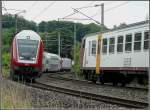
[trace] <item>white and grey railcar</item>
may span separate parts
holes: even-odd
[[[43,57],[43,72],[53,72],[60,71],[61,67],[61,61],[60,63],[61,59],[58,55],[46,52],[44,52]]]
[[[70,71],[72,67],[72,60],[68,58],[62,58],[62,64],[61,71]]]
[[[145,76],[145,74],[148,75],[149,59],[149,48],[148,44],[149,32],[149,21],[143,21],[137,23],[131,24],[124,27],[103,32],[102,34],[102,38],[100,42],[100,62],[100,73],[98,74],[101,74],[100,80],[103,84],[105,80],[103,80],[105,75],[111,77],[110,79],[112,80],[114,84],[116,84],[118,79],[115,78],[117,77],[123,81],[124,86],[125,82],[122,78],[122,77],[118,77],[117,75],[122,76],[124,78],[128,76],[129,77],[131,73],[135,74],[141,78],[140,74]],[[81,56],[81,65],[82,65],[81,69],[86,79],[91,79],[95,81],[98,79],[93,79],[95,74],[97,59],[96,61],[97,54],[98,42],[97,38],[99,33],[93,33],[95,34],[90,34],[85,36],[82,41]],[[107,75],[105,74],[108,73]]]

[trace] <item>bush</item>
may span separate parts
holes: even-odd
[[[10,66],[10,53],[3,53],[2,56],[2,76],[7,77],[9,76]]]

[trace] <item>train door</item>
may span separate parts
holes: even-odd
[[[99,36],[98,34],[97,40],[97,44],[96,57],[96,74],[100,74],[100,70],[101,58],[101,48],[102,38],[102,34],[100,34]]]

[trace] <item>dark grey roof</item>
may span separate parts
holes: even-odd
[[[117,30],[128,28],[135,26],[142,25],[150,22],[148,21],[150,20],[146,20],[146,21],[137,22],[135,23],[129,24],[125,26],[119,27],[114,28],[116,29],[112,28],[114,29],[109,29],[102,32],[103,33],[104,33]],[[91,33],[84,36],[85,37],[92,36],[90,35],[100,34],[100,32],[95,32],[97,33]]]

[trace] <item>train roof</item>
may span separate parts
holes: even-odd
[[[56,54],[46,52],[43,53],[47,56],[53,56],[60,57]]]
[[[120,27],[118,27],[111,29],[106,30],[101,33],[105,33],[109,32],[123,29],[132,27],[141,25],[146,24],[150,23],[149,22],[149,20],[145,20],[147,21],[143,21],[130,24]],[[95,32],[97,33],[91,33],[84,36],[83,39],[85,39],[87,37],[91,37],[89,36],[100,34],[100,32]]]
[[[67,60],[72,60],[70,58],[62,57],[62,59]]]
[[[36,39],[41,39],[41,37],[35,32],[31,30],[23,30],[21,31],[14,36],[19,39],[23,39],[27,37],[28,36],[29,36]]]

